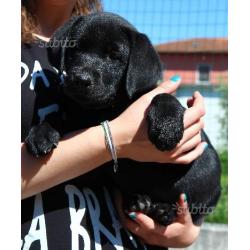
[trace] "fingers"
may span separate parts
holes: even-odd
[[[135,222],[123,215],[123,218],[121,219],[123,226],[129,230],[131,232],[141,237],[144,235],[144,230]]]
[[[143,237],[144,237],[145,232],[150,231],[152,231],[156,229],[156,227],[155,223],[151,218],[147,216],[142,213],[136,212],[137,213],[133,212],[129,214],[130,218],[135,222],[136,222],[136,226],[135,226],[130,223],[128,223],[129,228],[132,232],[137,234],[138,236]]]
[[[155,230],[156,226],[154,221],[149,217],[142,213],[138,213],[137,211],[136,216],[134,219],[134,221],[136,221],[141,228],[145,230]]]
[[[206,148],[207,147],[207,143],[205,142],[201,142],[203,143],[198,144],[195,149],[187,153],[183,153],[183,154],[174,158],[174,162],[178,164],[189,164],[200,156]]]
[[[194,94],[194,101],[189,101],[190,105],[191,103],[192,102],[193,106],[189,108],[185,111],[184,118],[184,127],[185,129],[189,127],[203,116],[205,115],[205,110],[204,99],[198,91],[197,90]]]
[[[138,224],[130,219],[128,219],[126,215],[124,213],[122,209],[122,198],[121,194],[117,189],[115,192],[115,203],[120,220],[121,224],[132,232],[136,234],[138,234],[138,231],[140,228]]]
[[[142,213],[137,212],[137,213],[133,212],[129,214],[130,219],[125,215],[122,209],[122,198],[120,194],[121,193],[116,192],[115,198],[115,202],[116,206],[122,225],[130,231],[140,237],[145,241],[146,239],[146,235],[150,232],[158,233],[163,233],[165,229],[165,227],[161,226],[156,223],[149,217]]]
[[[178,146],[176,150],[173,154],[172,157],[176,157],[182,154],[183,153],[187,152],[191,150],[197,146],[201,141],[201,137],[200,133],[198,133],[188,141],[179,147]]]
[[[147,98],[149,98],[153,99],[153,97],[159,94],[166,93],[170,94],[176,91],[179,86],[181,82],[181,78],[178,76],[173,76],[175,77],[170,78],[170,80],[162,82],[160,85],[153,90],[146,94]]]
[[[155,221],[143,213],[137,212],[131,212],[129,215],[130,219],[126,218],[125,219],[125,223],[127,228],[141,237],[144,237],[146,232],[152,231],[157,232],[161,229],[165,229],[165,227],[163,227],[154,222]]]
[[[186,194],[181,194],[180,197],[178,204],[178,209],[176,222],[177,221],[184,223],[191,220],[191,216],[189,212],[188,205],[188,200],[187,202],[188,196],[187,198]]]
[[[194,97],[193,96],[187,99],[187,105],[188,107],[192,107],[194,103]]]
[[[116,197],[115,201],[116,205],[122,224],[130,231],[142,239],[143,242],[147,244],[159,246],[180,247],[188,246],[190,241],[196,237],[191,237],[189,232],[195,230],[192,230],[193,226],[191,216],[189,212],[188,207],[186,196],[182,194],[178,203],[178,211],[176,221],[170,225],[166,227],[160,225],[156,223],[149,217],[142,213],[130,213],[130,219],[123,213],[122,208],[122,199],[121,195],[116,193]],[[198,236],[198,233],[194,234]]]
[[[194,104],[194,102],[198,96],[202,96],[201,95],[197,90],[196,92],[194,92],[193,96],[187,99],[187,103],[188,107],[192,107]],[[199,98],[198,99],[199,101]]]
[[[201,103],[204,105],[204,99],[202,95],[201,95],[199,91],[195,91],[193,95],[194,102],[193,105],[197,105]]]
[[[150,220],[151,220],[150,218],[146,216],[147,217],[145,221],[145,217],[140,213],[136,213],[134,212],[130,213],[130,220],[121,210],[117,213],[119,213],[121,222],[124,227],[126,228],[131,232],[135,234],[143,239],[145,239],[145,235],[148,230],[153,230],[154,226]],[[148,226],[151,229],[147,229]]]
[[[187,142],[199,133],[200,133],[200,132],[204,127],[204,122],[201,118],[200,120],[191,126],[184,130],[183,136],[181,140],[178,144],[177,147],[182,145]]]
[[[146,215],[142,213],[136,213],[132,213],[133,215],[133,219],[137,224],[138,227],[134,226],[131,226],[130,222],[128,225],[128,229],[138,236],[142,239],[144,243],[148,244],[159,245],[159,240],[163,240],[162,239],[168,227],[162,226],[157,223],[152,219]],[[166,239],[165,237],[164,242]]]

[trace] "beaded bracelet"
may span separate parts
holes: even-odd
[[[101,126],[103,127],[105,138],[105,143],[107,147],[111,154],[112,158],[114,162],[114,166],[113,168],[115,173],[117,172],[118,168],[118,163],[116,149],[113,143],[112,135],[111,132],[108,121],[103,121],[105,122],[101,122]]]

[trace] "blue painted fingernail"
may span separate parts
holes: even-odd
[[[132,212],[127,215],[133,220],[137,219],[135,218],[137,217],[135,212]]]
[[[178,75],[174,75],[174,76],[170,78],[170,80],[171,82],[176,83],[180,81],[181,79],[182,78]]]
[[[204,145],[204,150],[206,150],[208,146],[208,144],[206,142]]]
[[[184,202],[187,202],[187,196],[184,192]]]

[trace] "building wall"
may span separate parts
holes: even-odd
[[[203,64],[207,64],[211,66],[210,81],[209,83],[213,85],[220,83],[227,83],[228,79],[228,66],[227,62],[228,58],[227,54],[207,54],[201,53],[179,54],[170,53],[166,54],[160,54],[160,58],[163,64],[163,76],[164,80],[168,79],[175,74],[179,74],[182,78],[182,84],[197,84],[197,69],[198,65]]]
[[[185,85],[181,85],[178,89],[176,93],[177,98],[184,107],[187,107],[186,103],[188,98],[192,96],[195,91],[198,91],[203,95],[206,109],[206,114],[204,118],[205,126],[204,130],[209,137],[211,142],[216,149],[220,149],[226,139],[223,136],[221,129],[222,129],[219,119],[223,118],[225,114],[225,110],[222,110],[221,101],[221,97],[222,97],[221,93],[220,88],[213,85],[202,86],[188,85],[190,86]]]

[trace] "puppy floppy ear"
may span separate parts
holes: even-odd
[[[72,30],[73,25],[74,25],[84,17],[82,16],[73,16],[73,17],[57,30],[55,32],[51,38],[49,42],[49,45],[47,50],[48,52],[48,58],[51,65],[58,69],[61,73],[64,71],[65,67],[64,62],[65,58],[65,54],[67,46],[72,45],[71,28]]]
[[[158,80],[161,79],[162,74],[161,71],[161,65],[159,57],[152,45],[147,36],[143,34],[136,31],[131,31],[131,46],[130,55],[127,72],[126,85],[126,90],[129,98],[133,99],[142,94],[152,89],[156,86]]]

